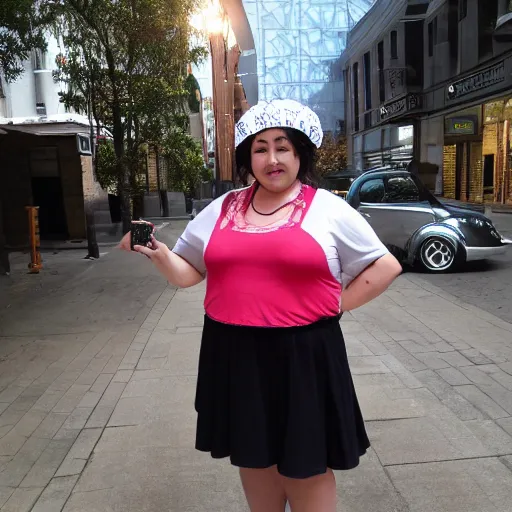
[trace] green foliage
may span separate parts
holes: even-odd
[[[189,135],[180,130],[173,130],[168,135],[161,148],[162,156],[167,159],[168,166],[168,181],[170,190],[184,192],[186,196],[191,197],[194,195],[195,187],[202,181],[207,181],[212,179],[211,171],[205,168],[202,151],[200,145]]]
[[[33,49],[45,50],[46,46],[44,34],[45,28],[51,19],[42,14],[42,2],[38,0],[0,0],[0,67],[3,71],[5,78],[8,82],[16,80],[24,71],[22,63],[29,58]]]
[[[185,81],[185,87],[187,91],[188,97],[188,104],[189,108],[192,113],[199,113],[200,109],[200,98],[197,97],[198,93],[200,96],[200,87],[198,82],[194,75],[189,74]]]
[[[117,160],[113,143],[111,140],[104,140],[97,145],[96,152],[96,167],[95,165],[96,176],[102,188],[110,192],[115,192],[118,181],[117,171],[118,172]]]
[[[336,136],[326,133],[321,146],[317,151],[317,164],[316,168],[319,176],[325,176],[342,170],[346,168],[347,158],[346,138],[342,136]]]
[[[185,109],[188,93],[185,85],[187,64],[199,62],[206,53],[205,47],[192,47],[191,37],[195,34],[189,24],[190,16],[197,6],[195,0],[105,0],[61,0],[52,4],[53,14],[56,20],[56,35],[60,37],[66,52],[57,59],[58,70],[54,79],[67,84],[67,92],[61,95],[61,101],[80,112],[89,113],[99,131],[107,128],[112,135],[117,167],[118,192],[122,197],[123,221],[126,225],[128,197],[140,192],[141,163],[147,145],[160,145],[174,129],[186,129],[188,121]]]

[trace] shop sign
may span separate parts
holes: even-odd
[[[446,118],[445,122],[445,135],[473,135],[477,134],[477,116],[467,116],[463,117]]]
[[[464,78],[451,84],[447,87],[447,100],[453,100],[486,88],[501,82],[505,80],[505,72],[504,61],[502,61],[497,64],[472,75]]]
[[[380,119],[384,120],[404,114],[421,106],[421,97],[416,94],[410,94],[392,102],[385,104],[380,107]]]

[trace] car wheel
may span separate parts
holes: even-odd
[[[420,260],[424,268],[431,272],[445,272],[456,268],[460,260],[456,247],[450,240],[442,237],[433,237],[426,240],[422,245],[420,249]]]

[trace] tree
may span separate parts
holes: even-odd
[[[67,92],[61,96],[66,105],[89,114],[98,134],[105,126],[111,132],[116,160],[117,190],[120,197],[124,233],[130,229],[132,197],[139,193],[138,180],[145,150],[148,144],[159,144],[173,127],[186,128],[187,116],[185,110],[187,95],[185,84],[187,63],[197,63],[205,53],[203,46],[193,47],[189,41],[193,30],[189,24],[190,15],[196,8],[195,0],[76,0],[61,0],[52,6],[57,23],[56,32],[67,51],[59,57],[57,79],[67,84]]]
[[[346,137],[340,135],[336,136],[326,132],[321,146],[317,151],[317,165],[316,167],[318,175],[322,177],[346,169],[347,157]]]
[[[189,197],[193,196],[196,186],[202,181],[207,181],[213,178],[210,170],[205,167],[202,150],[199,144],[189,135],[181,130],[177,129],[170,132],[161,146],[161,154],[167,160],[168,178],[169,185],[171,190],[184,192],[185,196]]]
[[[46,49],[45,30],[51,18],[45,16],[41,9],[42,5],[40,0],[0,0],[0,71],[2,71],[7,82],[15,81],[24,72],[23,62],[29,58],[32,49]]]

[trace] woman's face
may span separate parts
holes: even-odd
[[[290,188],[296,181],[300,166],[300,159],[294,147],[286,135],[285,131],[281,129],[268,129],[256,135],[251,147],[251,165],[254,176],[261,186],[272,192],[283,192]]]

